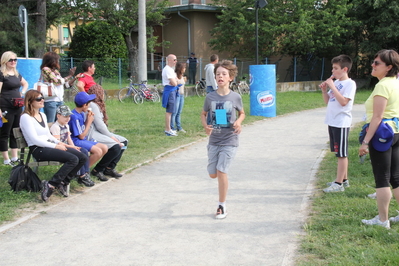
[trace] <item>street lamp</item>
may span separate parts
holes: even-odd
[[[258,39],[259,38],[258,33],[258,12],[259,8],[263,8],[264,7],[269,3],[265,0],[256,0],[255,4],[256,22],[256,31],[255,35],[256,39],[256,63],[258,66],[259,62],[258,56],[259,52],[259,48]]]

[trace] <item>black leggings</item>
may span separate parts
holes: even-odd
[[[376,188],[390,187],[391,185],[393,189],[399,187],[399,133],[394,135],[394,139],[391,148],[384,152],[380,152],[374,149],[371,141],[369,145],[370,156],[372,167],[376,185]]]
[[[69,148],[65,151],[53,148],[31,146],[32,154],[33,156],[38,162],[43,161],[57,161],[63,163],[62,167],[55,173],[49,182],[52,186],[57,187],[63,182],[66,185],[74,178],[77,172],[85,163],[88,157],[79,151],[73,148]]]

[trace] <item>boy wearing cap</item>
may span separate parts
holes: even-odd
[[[80,170],[79,178],[78,179],[78,183],[82,184],[88,187],[94,186],[95,183],[91,180],[89,173],[90,169],[89,165],[88,152],[85,148],[75,146],[70,136],[70,132],[68,122],[70,121],[70,117],[72,113],[69,107],[65,105],[60,105],[62,106],[57,107],[56,112],[57,121],[51,126],[50,131],[53,136],[60,141],[66,144],[65,146],[79,150],[82,153],[88,157],[85,164]]]
[[[91,176],[96,176],[101,181],[108,181],[108,178],[104,176],[103,172],[110,161],[114,160],[119,155],[120,151],[109,149],[105,144],[99,143],[94,140],[88,140],[87,138],[90,128],[90,127],[94,120],[94,115],[89,108],[89,103],[95,99],[96,95],[90,95],[85,92],[79,92],[75,97],[75,102],[76,108],[72,111],[71,118],[69,122],[71,137],[76,146],[84,148],[90,152],[89,162],[90,167],[99,160],[100,160],[91,172]]]
[[[335,181],[327,183],[328,187],[322,190],[326,193],[333,192],[341,192],[345,190],[345,187],[349,187],[348,174],[348,141],[349,131],[352,121],[352,111],[356,90],[356,84],[348,75],[352,66],[352,61],[350,57],[346,55],[340,55],[332,59],[332,76],[318,86],[322,89],[323,100],[327,105],[327,112],[325,122],[328,126],[330,141],[330,148],[333,153],[334,151],[338,161],[337,172]]]

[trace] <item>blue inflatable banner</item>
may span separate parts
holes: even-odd
[[[19,73],[21,73],[22,77],[28,82],[28,90],[33,89],[33,85],[39,80],[41,71],[40,72],[40,67],[42,63],[42,59],[34,58],[29,58],[27,59],[18,57],[17,69]]]
[[[276,117],[276,72],[275,65],[250,65],[250,115],[258,116],[271,117]]]

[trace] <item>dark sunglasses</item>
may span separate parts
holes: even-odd
[[[377,61],[375,60],[370,63],[373,64],[377,66],[381,64],[383,64],[383,62]]]
[[[40,97],[33,99],[38,102],[42,101],[43,99],[44,101],[44,97]]]
[[[175,61],[177,61],[177,59],[172,60]]]
[[[8,63],[9,62],[17,62],[18,59],[9,59]]]

